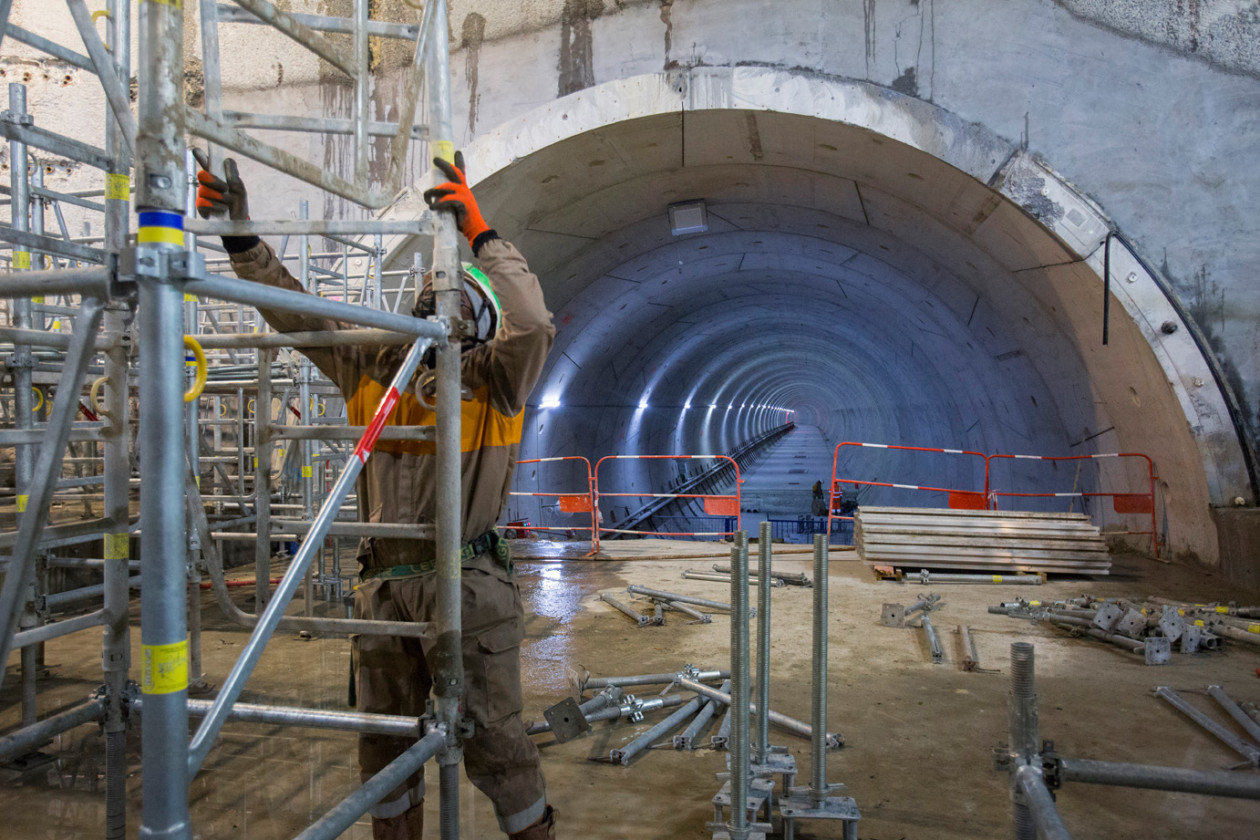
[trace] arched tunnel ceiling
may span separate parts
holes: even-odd
[[[558,324],[557,347],[534,401],[633,410],[642,398],[659,407],[712,402],[738,382],[747,392],[779,394],[784,406],[820,420],[826,435],[923,443],[1063,450],[1070,442],[1042,377],[1026,360],[1052,345],[1069,345],[1016,278],[1019,271],[1078,259],[1040,225],[974,178],[932,157],[859,127],[800,116],[735,110],[662,115],[616,124],[548,147],[483,180],[477,187],[487,217],[524,252],[541,278]],[[709,230],[676,238],[669,231],[667,205],[692,198],[706,201]],[[1072,356],[1071,346],[1058,346],[1052,357]]]
[[[1066,212],[1070,228],[1102,230],[1106,218],[1082,202],[1080,220],[1059,204],[1066,188],[1058,181],[1020,199],[1041,221],[1007,198],[1005,162],[1016,148],[962,128],[949,114],[900,113],[896,101],[850,92],[859,118],[875,106],[871,123],[892,129],[900,140],[853,122],[798,113],[732,108],[728,100],[708,109],[655,111],[609,119],[592,104],[578,122],[589,130],[567,133],[570,102],[493,131],[475,145],[495,160],[478,174],[478,156],[469,156],[471,178],[485,217],[523,252],[540,279],[557,324],[556,345],[531,400],[521,457],[725,452],[784,420],[783,408],[820,429],[829,444],[853,440],[1010,453],[1061,454],[1149,449],[1172,479],[1162,490],[1184,512],[1185,543],[1206,554],[1214,550],[1197,515],[1209,502],[1207,463],[1188,420],[1196,409],[1169,381],[1182,376],[1153,342],[1150,315],[1113,305],[1110,347],[1098,346],[1103,299],[1097,238],[1063,241],[1041,222]],[[697,198],[707,203],[708,231],[676,237],[670,233],[668,205]],[[390,265],[406,263],[417,243],[403,240],[391,252]],[[404,197],[394,212],[415,215],[415,204]],[[1035,185],[1043,171],[1020,160]]]

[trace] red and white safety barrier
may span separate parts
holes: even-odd
[[[1159,545],[1155,501],[1155,483],[1157,478],[1151,458],[1143,453],[1101,453],[1094,454],[1067,456],[1046,456],[1011,454],[998,454],[987,456],[990,464],[995,460],[1032,460],[1052,462],[1094,460],[1117,458],[1136,458],[1145,460],[1148,485],[1148,491],[1144,493],[1120,492],[1017,492],[996,490],[990,487],[988,494],[991,509],[998,509],[998,499],[1003,498],[1034,498],[1038,497],[1059,498],[1080,498],[1103,497],[1111,498],[1113,510],[1118,514],[1149,514],[1153,555],[1159,556]],[[1149,532],[1144,530],[1117,532],[1123,534],[1144,534]]]
[[[712,532],[666,532],[605,528],[597,525],[596,535],[607,533],[664,536],[731,536],[740,529],[740,485],[739,468],[734,459],[723,455],[609,455],[596,462],[594,473],[594,502],[597,509],[601,498],[631,497],[642,498],[702,499],[704,514],[712,516],[734,517],[736,521],[735,530]],[[735,478],[733,494],[696,494],[674,493],[622,492],[600,490],[599,473],[601,465],[610,460],[712,460],[729,462],[734,471]],[[598,540],[594,549],[598,550]]]
[[[585,530],[590,533],[591,551],[589,557],[598,551],[598,528],[595,498],[593,471],[589,460],[581,456],[559,456],[553,457],[521,460],[516,462],[517,468],[522,465],[574,461],[581,461],[585,466],[585,489],[580,492],[556,492],[552,491],[532,492],[511,491],[508,495],[520,497],[556,498],[560,514],[586,513],[590,515],[590,527],[561,526],[567,530]],[[557,526],[539,524],[534,526],[526,525],[514,525],[512,530],[523,531],[557,531]]]

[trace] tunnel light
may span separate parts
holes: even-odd
[[[692,405],[689,399],[685,404],[683,408],[684,411],[687,410],[691,409]]]
[[[640,400],[638,404],[638,409],[645,409],[649,406],[647,397],[643,396]]]
[[[704,232],[708,230],[706,206],[704,200],[695,200],[668,205],[668,212],[672,234],[676,236]]]
[[[539,407],[542,409],[561,408],[561,402],[559,397],[552,396],[544,399],[540,402]]]

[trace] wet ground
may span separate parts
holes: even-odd
[[[1006,778],[992,769],[991,747],[1006,739],[1009,644],[1021,640],[1035,642],[1042,732],[1064,755],[1215,770],[1232,764],[1236,756],[1149,692],[1161,683],[1190,691],[1218,682],[1239,701],[1260,702],[1260,648],[1234,643],[1219,653],[1175,654],[1171,665],[1152,668],[1117,648],[985,612],[988,605],[1017,596],[1051,598],[1082,594],[1260,601],[1197,571],[1121,555],[1110,579],[1068,579],[1039,587],[937,586],[947,605],[935,617],[948,662],[933,666],[920,630],[883,628],[878,622],[882,602],[911,603],[922,586],[879,582],[847,552],[834,552],[830,590],[829,728],[843,732],[848,745],[829,756],[828,779],[846,783],[862,812],[862,840],[1003,838],[1011,836]],[[727,585],[681,579],[683,568],[706,568],[717,558],[649,560],[641,546],[635,560],[525,561],[518,569],[529,612],[523,660],[527,720],[570,693],[570,672],[587,668],[594,676],[668,671],[684,665],[727,666],[730,622],[720,614],[709,624],[689,624],[673,614],[665,626],[640,628],[597,598],[634,582],[727,601]],[[623,768],[607,762],[609,750],[627,742],[652,721],[597,725],[589,734],[561,745],[548,735],[536,737],[564,838],[705,838],[725,752],[655,749]],[[353,735],[230,723],[192,788],[190,802],[197,837],[266,840],[291,837],[351,791],[357,783]],[[103,742],[93,727],[81,727],[43,748],[50,761],[28,771],[0,770],[0,838],[99,838],[104,825]],[[1058,803],[1075,838],[1255,837],[1260,803],[1079,785],[1061,791]],[[350,647],[344,638],[299,639],[285,634],[273,639],[241,700],[344,710]],[[772,589],[772,707],[808,721],[811,589],[788,587]],[[40,681],[40,717],[83,699],[99,683],[99,635],[91,630],[47,645],[48,676]],[[207,680],[220,683],[242,649],[247,634],[223,620],[206,593],[203,650]],[[465,783],[462,798],[463,837],[500,837],[487,801]],[[131,735],[129,838],[138,835],[141,805],[139,727]],[[954,627],[961,622],[973,627],[984,673],[964,673]],[[10,667],[0,698],[0,733],[12,730],[18,719],[16,667]],[[807,782],[810,744],[780,731],[773,740],[791,749]],[[809,555],[776,554],[779,569],[811,572]],[[839,825],[803,823],[798,837],[841,837]],[[1224,721],[1207,697],[1188,694],[1191,700]],[[436,796],[429,797],[430,836],[436,836]],[[370,838],[365,819],[345,837]]]

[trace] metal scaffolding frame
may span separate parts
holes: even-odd
[[[0,740],[0,759],[89,721],[102,723],[107,747],[106,838],[125,838],[125,731],[131,714],[141,716],[144,791],[141,833],[146,837],[191,838],[188,787],[227,720],[247,720],[414,737],[415,745],[299,836],[334,838],[431,757],[439,760],[443,838],[458,837],[458,779],[464,682],[460,644],[460,344],[452,338],[459,307],[458,230],[446,215],[409,222],[311,220],[304,202],[298,221],[205,222],[194,217],[188,188],[196,183],[184,140],[190,133],[369,209],[383,208],[400,192],[409,143],[425,139],[436,157],[453,153],[445,0],[431,0],[413,25],[370,20],[368,0],[354,0],[352,18],[288,14],[266,0],[200,1],[206,96],[203,112],[183,103],[183,13],[179,3],[139,2],[135,17],[141,73],[136,116],[130,106],[132,0],[108,0],[104,39],[83,0],[66,0],[86,56],[8,23],[11,0],[0,0],[0,40],[11,38],[97,76],[108,104],[104,149],[45,130],[26,112],[25,87],[13,84],[0,127],[11,148],[10,225],[0,225],[0,243],[8,243],[11,273],[0,275],[0,299],[11,300],[6,370],[13,383],[10,429],[0,431],[0,446],[14,446],[15,532],[0,534],[0,550],[9,549],[0,596],[0,662],[17,646],[22,652],[22,729]],[[424,720],[235,703],[274,630],[418,635],[421,625],[314,617],[311,608],[316,585],[330,598],[342,595],[337,538],[381,533],[434,540],[438,559],[440,645],[433,714]],[[345,73],[355,91],[350,119],[305,118],[223,111],[218,43],[220,24],[266,24]],[[431,527],[337,521],[378,438],[435,440],[439,511]],[[356,429],[319,409],[341,408],[338,394],[304,359],[273,365],[272,348],[347,344],[412,344],[371,425]],[[38,722],[34,692],[35,655],[40,642],[94,626],[104,626],[104,685],[83,705]],[[228,617],[253,629],[245,650],[213,703],[189,699],[189,685],[199,680],[199,599],[186,611],[186,592],[197,593],[202,569]],[[214,274],[224,257],[205,235],[277,235],[297,244],[297,277],[310,294],[284,291]],[[430,235],[438,315],[426,320],[397,313],[422,272],[384,272],[382,239],[389,234]],[[397,124],[370,121],[368,36],[413,42]],[[350,135],[355,149],[353,173],[333,173],[246,133],[246,128]],[[436,344],[436,425],[380,429],[424,353]],[[78,194],[44,189],[40,167],[28,176],[28,148],[86,163],[102,171],[103,188]],[[221,546],[238,539],[254,541],[259,616],[239,610],[228,595]],[[281,336],[261,331],[254,307],[328,317],[364,328]],[[47,570],[60,564],[102,570],[104,585],[53,593]],[[141,590],[141,686],[130,682],[129,589]],[[104,237],[70,237],[62,205],[104,214]],[[273,540],[303,537],[274,593],[268,592]],[[186,405],[185,346],[203,359],[204,396]],[[390,136],[388,171],[379,183],[368,177],[369,138]],[[137,390],[145,444],[136,482],[130,455],[133,387]],[[85,499],[83,521],[49,524],[53,497]],[[298,478],[273,488],[272,451],[281,442]],[[101,561],[55,558],[51,549],[100,541]],[[86,602],[98,607],[44,626],[45,616]],[[304,580],[306,615],[283,615]],[[142,537],[140,575],[131,558],[131,538]],[[138,230],[130,239],[132,163]],[[60,237],[44,232],[46,209],[55,213]],[[422,91],[429,106],[424,126],[414,125]],[[352,276],[352,252],[368,263],[361,276]],[[333,548],[331,575],[323,570],[326,539]],[[64,478],[67,465],[101,472]],[[273,417],[274,390],[280,390],[281,421]],[[67,448],[76,442],[92,448],[85,458]],[[190,715],[203,719],[190,743]],[[314,253],[311,236],[332,244]],[[283,422],[292,409],[300,423]]]

